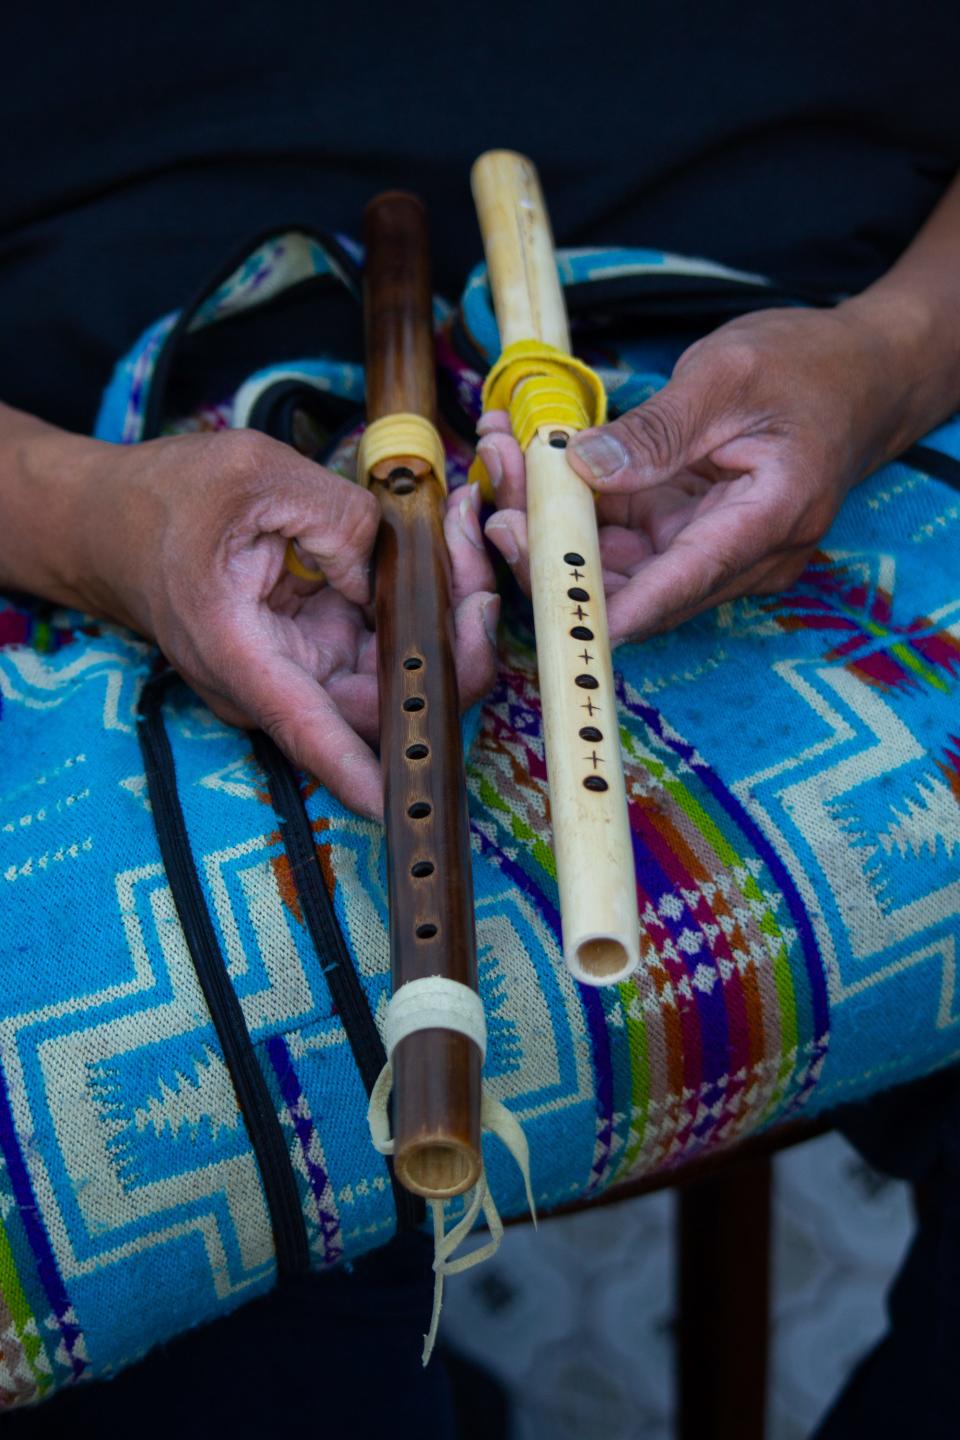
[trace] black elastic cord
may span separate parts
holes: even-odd
[[[278,1280],[290,1279],[309,1270],[309,1248],[304,1217],[286,1140],[255,1052],[240,1004],[230,980],[196,870],[177,787],[173,755],[162,712],[163,696],[174,674],[166,670],[147,681],[138,706],[138,737],[144,762],[149,798],[161,854],[180,922],[236,1094],[261,1177],[273,1232]]]
[[[900,462],[910,466],[932,477],[940,480],[960,490],[960,462],[956,458],[931,447],[919,443],[912,446],[898,457]]]
[[[384,1047],[328,894],[316,851],[314,836],[299,785],[292,767],[272,740],[262,732],[253,733],[254,753],[266,776],[307,928],[320,960],[368,1097],[387,1058]],[[426,1212],[423,1201],[406,1190],[396,1179],[391,1161],[387,1158],[400,1232],[419,1226]]]

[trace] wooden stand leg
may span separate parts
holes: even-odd
[[[733,1165],[727,1174],[683,1187],[677,1193],[678,1344],[677,1349],[679,1440],[764,1440],[768,1347],[772,1163],[762,1159]]]

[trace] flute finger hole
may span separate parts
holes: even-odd
[[[420,801],[410,805],[407,812],[409,817],[413,819],[422,819],[428,817],[432,812],[432,807],[428,802]]]
[[[422,668],[423,662],[421,658],[414,656],[410,656],[403,660],[403,668],[409,671],[417,670]]]
[[[577,625],[570,630],[571,637],[578,640],[587,641],[595,639],[594,632],[587,627]]]
[[[418,939],[425,940],[430,940],[436,937],[438,933],[438,928],[436,924],[430,923],[424,923],[417,926],[415,933]]]
[[[411,867],[411,873],[414,878],[426,878],[434,873],[435,867],[433,863],[429,861],[417,861]]]
[[[425,702],[423,698],[414,696],[403,701],[403,710],[409,712],[417,712],[422,711],[425,707]]]
[[[406,467],[398,467],[389,473],[388,480],[393,494],[398,496],[409,495],[415,488],[415,477],[412,470]]]
[[[429,749],[427,745],[422,743],[416,743],[407,747],[405,753],[407,758],[413,760],[418,760],[426,758],[429,753]]]

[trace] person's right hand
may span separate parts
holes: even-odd
[[[371,596],[369,564],[380,512],[372,494],[258,432],[241,431],[165,438],[130,447],[87,442],[82,502],[74,506],[75,532],[70,539],[76,604],[119,621],[156,641],[167,658],[222,720],[244,727],[262,727],[294,762],[314,775],[350,807],[377,817],[382,811],[380,767],[370,746],[378,732],[375,636],[364,619]],[[464,706],[479,698],[493,683],[498,606],[473,494],[461,489],[448,500],[445,528],[452,569],[458,677]],[[283,568],[286,545],[295,538],[306,568],[324,571],[326,586],[297,579]]]
[[[734,319],[691,345],[679,359],[669,382],[647,401],[610,423],[575,435],[566,452],[572,468],[595,490],[610,636],[613,643],[666,631],[706,609],[745,594],[773,594],[794,584],[828,530],[849,488],[922,434],[930,412],[915,402],[931,362],[916,338],[912,309],[859,296],[830,310],[770,309]],[[485,530],[525,589],[530,586],[524,463],[505,413],[492,412],[481,418],[479,451],[494,484],[498,508]]]

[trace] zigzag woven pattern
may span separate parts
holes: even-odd
[[[537,1206],[547,1208],[755,1133],[758,1129],[923,1073],[960,1055],[955,979],[960,840],[960,583],[956,576],[957,495],[929,475],[895,464],[855,491],[813,565],[789,595],[726,605],[665,637],[614,652],[644,943],[641,975],[607,992],[576,985],[562,965],[534,653],[524,607],[508,610],[497,687],[472,722],[468,763],[481,986],[489,1027],[488,1081],[529,1135]],[[265,1290],[275,1278],[270,1222],[248,1138],[188,954],[158,852],[135,730],[135,706],[151,661],[149,648],[127,632],[10,600],[0,610],[0,1328],[0,1402],[15,1405],[88,1376],[110,1374],[161,1340]],[[314,1265],[328,1266],[384,1243],[396,1227],[390,1183],[365,1127],[366,1098],[324,971],[307,935],[266,785],[245,736],[223,726],[182,685],[172,691],[166,714],[184,812],[209,910],[290,1150]],[[383,832],[305,782],[306,802],[328,890],[373,1012],[381,1022],[389,985]],[[525,1208],[516,1175],[493,1146],[485,1156],[497,1205],[509,1215]],[[116,423],[137,430],[134,384],[111,399]],[[632,396],[663,382],[624,364],[616,383]],[[479,381],[458,362],[449,379],[469,407]],[[958,451],[956,426],[933,438],[947,454]],[[125,370],[143,388],[137,355]],[[470,457],[453,444],[454,469]]]

